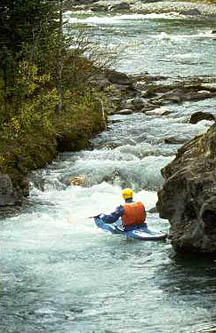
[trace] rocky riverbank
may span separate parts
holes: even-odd
[[[216,17],[216,8],[214,5],[204,4],[200,2],[174,1],[142,0],[144,1],[136,0],[98,0],[100,1],[94,0],[81,1],[73,0],[68,0],[66,3],[66,8],[69,10],[73,8],[73,10],[85,10],[109,12],[127,12],[140,14],[163,13],[171,13],[174,15],[182,15],[190,17],[197,16],[201,16]]]
[[[193,139],[178,150],[175,160],[164,168],[162,171],[163,176],[166,180],[164,186],[158,194],[159,199],[157,205],[161,217],[169,220],[171,225],[170,232],[171,243],[177,252],[191,254],[191,253],[208,254],[216,254],[216,166],[216,126],[214,123],[207,133]]]
[[[214,122],[206,134],[201,135],[186,143],[175,137],[165,139],[165,143],[170,144],[181,143],[185,143],[178,151],[175,160],[162,170],[162,174],[165,179],[165,184],[158,194],[158,198],[157,208],[161,218],[168,219],[171,225],[170,232],[170,239],[175,250],[180,253],[195,254],[216,254],[216,229],[215,225],[216,213],[216,175],[215,171],[216,163],[216,134],[215,115],[205,112],[200,111],[191,115],[187,121],[194,124],[204,119],[209,120]],[[211,98],[216,98],[216,78],[211,78],[203,77],[198,79],[190,78],[184,79],[182,78],[173,82],[169,78],[161,77],[153,77],[147,74],[134,77],[112,71],[101,82],[111,90],[110,101],[116,103],[115,113],[126,114],[133,112],[143,112],[149,116],[154,115],[158,117],[166,117],[169,113],[166,109],[167,105],[182,104],[188,101],[194,101]]]
[[[27,176],[29,171],[44,166],[52,161],[59,151],[82,149],[88,147],[88,139],[92,137],[97,133],[106,128],[107,114],[129,114],[134,112],[143,113],[149,116],[166,117],[172,110],[172,105],[182,105],[186,102],[197,101],[216,98],[216,77],[201,76],[197,77],[181,77],[173,78],[166,76],[153,76],[146,72],[138,75],[128,75],[112,70],[99,71],[95,70],[88,83],[107,98],[106,106],[100,102],[94,113],[88,112],[83,116],[78,109],[67,131],[61,132],[61,136],[56,135],[46,140],[41,139],[40,151],[32,144],[27,159],[20,146],[18,155],[8,153],[7,158],[9,172],[0,173],[0,213],[13,211],[23,203],[25,198],[29,196],[29,184]],[[216,158],[215,136],[216,128],[214,123],[207,133],[195,138],[189,143],[186,138],[172,136],[165,138],[164,144],[185,144],[178,150],[175,160],[161,171],[166,183],[158,194],[157,208],[161,217],[169,220],[171,225],[170,236],[173,246],[177,252],[184,253],[216,254],[216,230],[214,224],[216,213],[216,176],[215,172]],[[79,10],[126,11],[138,13],[147,13],[157,6],[159,12],[171,12],[170,3],[172,3],[175,15],[201,16],[206,15],[210,18],[215,12],[215,6],[209,6],[184,3],[170,2],[145,3],[140,1],[93,1],[67,2],[75,9]],[[189,117],[186,121],[194,124],[204,119],[215,122],[215,115],[200,110]],[[77,177],[69,182],[77,185],[85,185],[85,179]],[[183,7],[187,11],[190,6],[193,11],[182,14]]]
[[[111,70],[107,70],[103,72],[97,72],[89,83],[102,93],[108,99],[106,109],[102,111],[109,115],[114,113],[123,114],[129,114],[135,112],[140,112],[145,113],[150,116],[166,117],[171,111],[166,109],[166,105],[175,104],[181,104],[187,101],[193,101],[216,97],[216,79],[204,77],[197,79],[181,78],[174,81],[167,77],[156,76],[152,76],[147,73],[140,75],[133,76]],[[53,137],[49,144],[44,145],[39,159],[32,145],[32,151],[27,159],[21,156],[10,154],[10,163],[8,166],[9,174],[0,174],[0,210],[4,212],[23,204],[23,198],[28,197],[29,191],[29,184],[26,177],[29,171],[39,167],[43,167],[53,159],[59,151],[83,149],[88,145],[88,139],[106,127],[106,115],[101,113],[101,107],[98,110],[98,117],[93,116],[88,122],[92,128],[86,133],[86,122],[83,123],[83,131],[82,128],[82,122],[79,121],[80,117],[78,114],[75,123],[79,122],[79,129],[77,125],[74,130],[64,134],[57,140]],[[204,113],[200,112],[199,114],[195,114],[192,119],[188,119],[188,122],[197,122],[203,119],[214,120],[214,115]],[[184,143],[185,141],[179,143],[179,139],[174,136],[172,138],[166,137],[166,144]]]
[[[98,71],[93,65],[84,58],[71,56],[65,57],[64,72],[64,95],[62,112],[58,113],[55,108],[55,99],[53,104],[49,103],[52,112],[46,122],[47,128],[41,124],[38,126],[32,126],[30,130],[20,130],[13,127],[14,123],[10,123],[0,135],[1,144],[0,151],[0,216],[11,212],[12,214],[19,209],[29,196],[29,183],[28,176],[31,171],[43,167],[52,162],[59,152],[66,151],[76,151],[88,147],[89,139],[106,128],[106,96],[95,86],[89,86],[88,78],[95,75]],[[33,96],[31,103],[34,103],[34,98],[39,98],[41,92],[37,90],[37,95]]]

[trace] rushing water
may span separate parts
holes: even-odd
[[[146,71],[152,74],[172,75],[182,76],[195,75],[193,76],[206,75],[216,75],[216,44],[211,32],[215,29],[215,21],[208,18],[199,19],[191,17],[187,18],[178,14],[173,13],[167,14],[130,14],[132,15],[107,14],[107,13],[94,16],[78,12],[75,16],[68,12],[66,16],[69,24],[82,24],[88,31],[89,39],[96,48],[106,45],[112,55],[117,52],[117,59],[115,66],[118,70],[130,73],[140,73]]]
[[[1,284],[0,298],[1,332],[8,333],[50,332],[59,333],[118,333],[185,332],[216,332],[215,315],[215,262],[203,260],[185,261],[173,257],[169,242],[147,242],[127,241],[121,236],[110,236],[99,231],[89,216],[103,212],[110,212],[121,202],[120,191],[122,186],[131,186],[135,189],[136,197],[145,203],[147,210],[155,206],[157,199],[156,192],[164,182],[159,170],[172,160],[179,145],[165,145],[164,139],[171,136],[190,139],[199,134],[205,132],[211,123],[204,120],[195,125],[187,123],[189,116],[194,112],[200,110],[216,113],[214,99],[175,106],[169,105],[171,113],[165,118],[136,114],[124,116],[117,115],[110,117],[108,130],[97,136],[92,142],[94,149],[73,153],[64,153],[47,168],[37,172],[35,176],[43,180],[44,192],[33,185],[30,199],[32,204],[24,208],[20,215],[1,221],[1,249],[2,257],[0,278]],[[209,32],[213,27],[210,22],[181,20],[153,15],[147,18],[133,15],[121,16],[107,16],[78,13],[70,19],[87,25],[93,42],[99,39],[102,44],[106,42],[127,45],[117,62],[116,68],[128,72],[137,72],[147,70],[151,73],[164,73],[172,76],[210,74],[215,74],[213,51],[215,47],[214,40],[209,37]],[[169,227],[168,222],[148,212],[147,217],[149,226],[153,229],[167,231]],[[69,178],[82,174],[86,183],[86,187],[68,186]]]

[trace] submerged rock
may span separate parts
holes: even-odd
[[[74,176],[70,178],[67,179],[66,182],[67,185],[82,186],[84,186],[86,182],[85,176],[81,175],[79,176]]]
[[[162,170],[162,174],[165,179],[165,183],[162,189],[158,193],[158,197],[157,208],[161,218],[168,219],[171,225],[170,230],[170,236],[173,247],[177,252],[184,253],[207,254],[216,255],[216,123],[210,127],[207,133],[196,137],[179,149],[175,159]]]

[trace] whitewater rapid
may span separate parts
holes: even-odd
[[[128,115],[114,115],[109,117],[108,129],[91,140],[91,148],[78,152],[65,152],[44,169],[35,171],[30,177],[31,187],[29,202],[18,215],[3,219],[0,224],[1,254],[0,330],[5,333],[112,333],[170,333],[174,331],[181,333],[205,333],[215,330],[215,263],[200,259],[199,263],[175,258],[170,242],[146,242],[128,241],[121,236],[108,235],[97,229],[91,216],[102,212],[109,213],[118,205],[122,203],[121,188],[129,185],[135,190],[135,198],[144,202],[147,212],[147,222],[150,228],[167,232],[169,228],[168,221],[160,219],[158,214],[149,212],[157,203],[157,192],[164,183],[160,170],[175,157],[179,144],[166,144],[164,139],[172,137],[187,141],[208,130],[213,122],[203,121],[196,124],[189,124],[190,115],[197,111],[210,112],[216,115],[215,99],[196,102],[167,105],[168,115],[160,118],[139,113]],[[66,17],[72,33],[76,33],[77,23],[85,29],[92,44],[108,50],[121,44],[122,52],[116,53],[117,58],[113,68],[129,73],[140,73],[147,70],[150,74],[164,74],[174,78],[181,76],[215,75],[215,41],[209,36],[214,23],[195,19],[191,20],[173,14],[125,15],[85,12],[67,12]],[[70,184],[72,177],[81,177],[84,181],[83,187]]]

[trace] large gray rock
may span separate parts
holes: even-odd
[[[127,74],[113,70],[108,72],[107,73],[107,77],[110,82],[114,84],[123,85],[131,85],[133,82],[129,76]]]
[[[21,198],[19,196],[17,192],[14,188],[11,180],[9,176],[4,174],[0,173],[0,207],[10,206],[14,206],[20,203]]]
[[[175,250],[180,253],[188,253],[216,255],[216,123],[206,133],[195,138],[178,150],[176,157],[173,161],[162,170],[162,174],[165,179],[164,187],[158,193],[158,197],[157,208],[161,217],[169,220],[171,225],[170,230],[170,236],[172,244]]]

